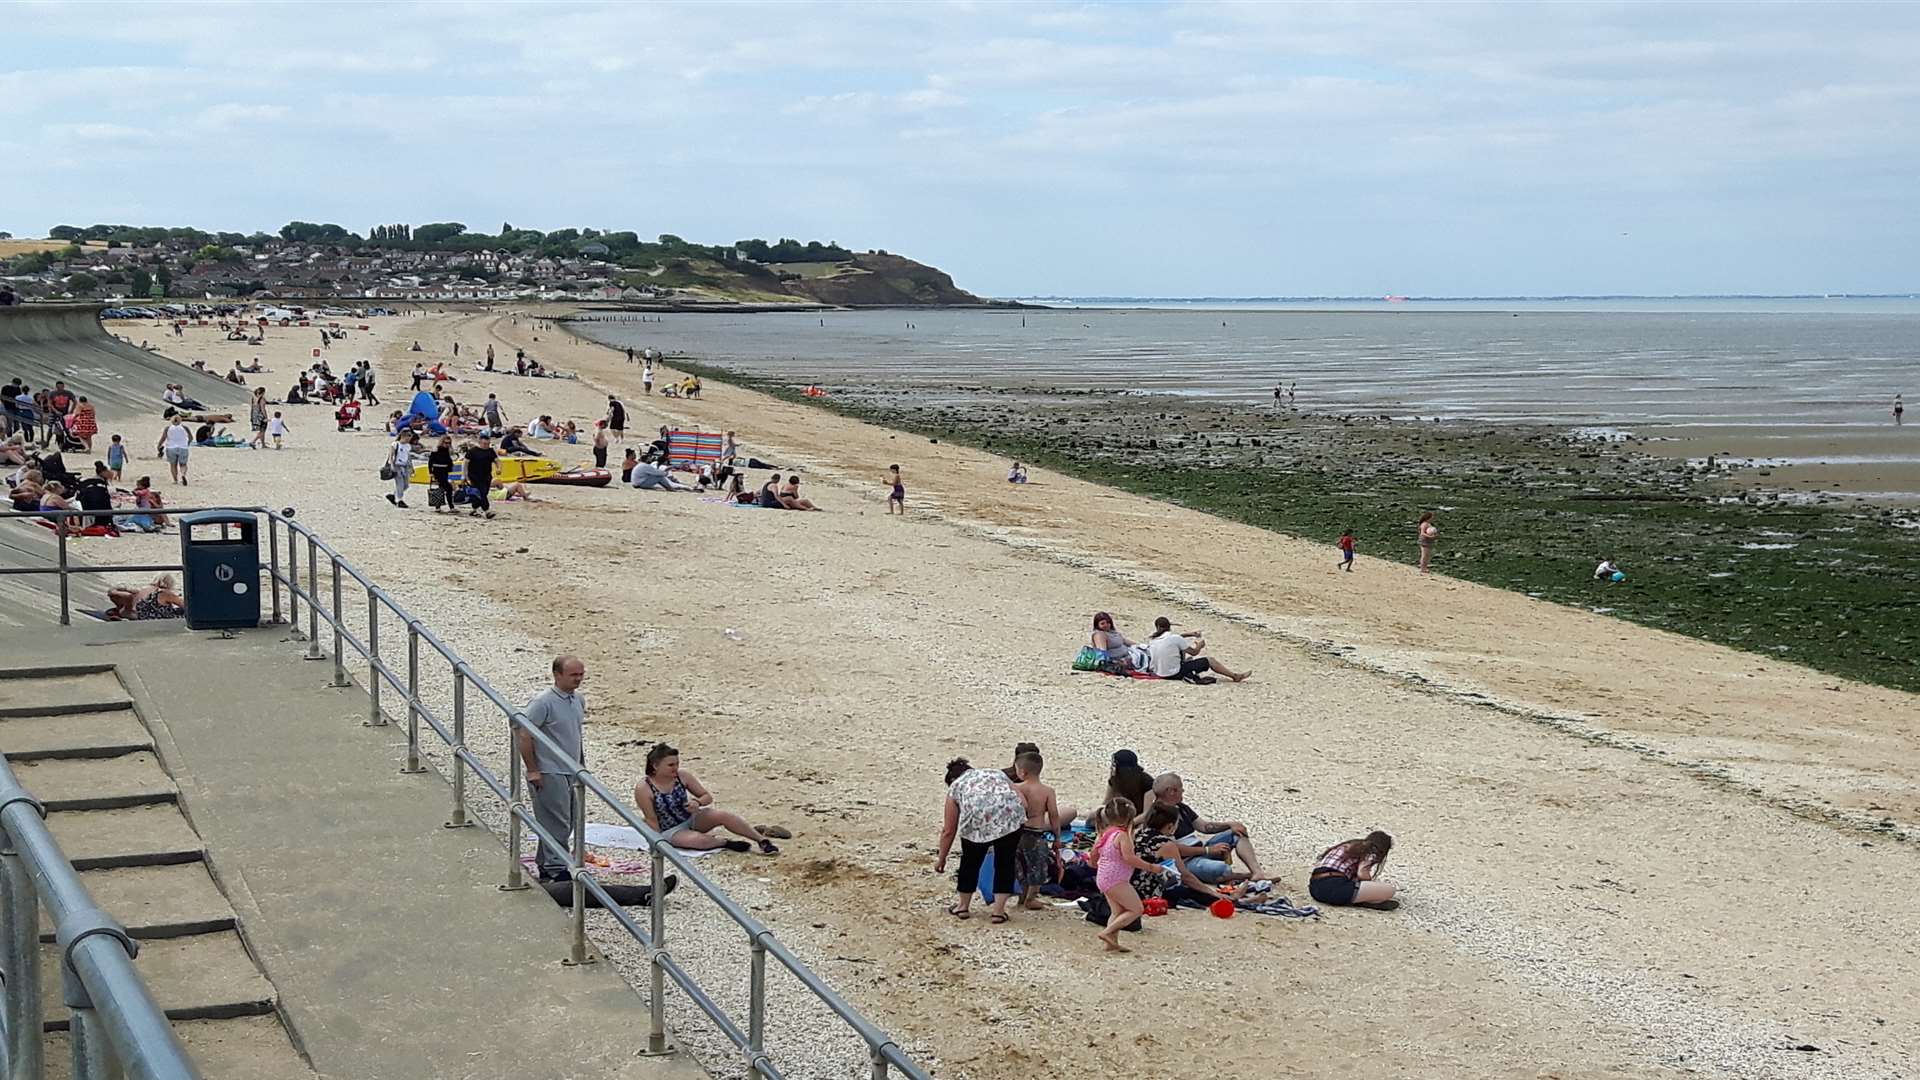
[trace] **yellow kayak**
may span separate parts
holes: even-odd
[[[542,458],[502,457],[496,462],[492,484],[497,487],[516,482],[540,480],[554,475],[563,470],[561,464]],[[412,484],[426,485],[432,482],[427,464],[414,464],[411,477]],[[462,459],[456,458],[450,474],[450,481],[457,485],[464,483],[464,463]]]

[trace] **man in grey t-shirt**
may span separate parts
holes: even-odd
[[[482,409],[484,419],[489,429],[495,432],[501,432],[505,430],[505,414],[495,395],[490,393],[487,398]]]
[[[541,829],[563,844],[570,844],[582,807],[573,799],[572,780],[576,764],[583,766],[584,696],[578,692],[587,671],[577,656],[561,655],[552,660],[552,687],[535,696],[524,709],[526,721],[558,746],[572,761],[563,760],[525,729],[516,730],[516,743],[524,765],[528,787],[533,796],[535,818]],[[570,881],[565,850],[555,850],[543,840],[537,857],[538,877],[542,881]]]

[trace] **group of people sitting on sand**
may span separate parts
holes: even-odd
[[[4,478],[9,505],[16,511],[87,511],[49,521],[56,530],[71,535],[114,535],[128,531],[157,532],[167,524],[163,499],[146,476],[140,477],[131,491],[117,486],[121,481],[119,470],[105,461],[95,461],[91,473],[77,474],[68,469],[61,454],[33,455]]]
[[[1099,936],[1109,951],[1126,951],[1117,940],[1121,930],[1139,930],[1142,914],[1163,914],[1181,907],[1208,907],[1298,917],[1314,913],[1273,896],[1274,878],[1264,869],[1247,826],[1238,820],[1208,820],[1186,802],[1184,781],[1176,772],[1148,773],[1133,750],[1116,750],[1102,803],[1085,819],[1042,780],[1045,762],[1036,744],[1019,743],[1007,768],[975,768],[963,757],[946,764],[946,795],[934,869],[944,874],[956,839],[962,848],[949,915],[968,920],[976,892],[988,891],[991,923],[1005,923],[1017,894],[1020,910],[1039,910],[1047,897],[1078,897],[1080,911],[1102,927]],[[1322,905],[1394,908],[1395,887],[1375,880],[1393,846],[1391,836],[1379,831],[1328,847],[1315,860],[1308,879],[1309,896]],[[990,858],[993,875],[987,891],[981,889],[981,875]]]
[[[1204,685],[1214,683],[1217,676],[1236,682],[1246,681],[1251,671],[1235,671],[1214,658],[1204,655],[1208,644],[1198,630],[1185,628],[1176,633],[1173,624],[1166,616],[1155,618],[1153,634],[1144,642],[1133,642],[1117,629],[1113,616],[1106,611],[1093,615],[1093,629],[1088,644],[1083,646],[1073,665],[1076,670],[1097,671],[1142,678],[1175,679]]]

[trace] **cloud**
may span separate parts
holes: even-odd
[[[320,197],[343,220],[397,220],[411,206],[424,216],[525,221],[547,215],[681,233],[801,232],[807,224],[857,244],[918,252],[985,290],[1175,291],[1226,292],[1256,268],[1212,253],[1296,242],[1335,221],[1298,269],[1299,292],[1443,241],[1442,221],[1476,220],[1499,250],[1539,249],[1513,286],[1574,290],[1603,262],[1527,241],[1541,221],[1656,216],[1676,235],[1677,274],[1719,275],[1727,259],[1703,253],[1718,238],[1819,220],[1802,247],[1780,249],[1765,273],[1806,274],[1808,287],[1856,287],[1911,272],[1888,258],[1847,265],[1837,254],[1853,236],[1888,251],[1920,238],[1902,190],[1920,168],[1920,5],[1516,4],[1209,4],[745,4],[29,5],[0,44],[0,99],[10,116],[9,147],[39,164],[10,195],[8,212],[50,224],[125,203],[128,176],[141,176],[142,202],[183,222],[265,228],[320,212],[288,201]],[[1194,257],[1136,260],[1125,234],[1136,228],[1183,238]],[[193,140],[245,133],[247,162],[208,171]],[[1442,293],[1460,264],[1437,255],[1408,269]],[[50,65],[54,56],[87,56],[86,66]],[[268,220],[227,221],[239,206]]]

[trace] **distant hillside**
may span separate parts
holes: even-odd
[[[677,295],[752,303],[813,302],[842,306],[1001,306],[1004,302],[987,300],[957,287],[947,273],[905,257],[879,252],[852,255],[837,261],[761,263],[744,260],[679,259],[645,271],[623,275],[622,282],[638,287],[674,291]]]
[[[374,225],[363,236],[337,224],[293,221],[274,234],[106,224],[56,226],[45,240],[0,239],[0,275],[28,299],[103,297],[224,299],[236,297],[401,299],[454,301],[571,300],[689,304],[826,304],[856,306],[985,306],[993,303],[960,289],[940,270],[878,249],[860,254],[835,242],[749,239],[715,245],[694,243],[668,233],[646,241],[635,232],[569,228],[548,232],[502,224],[497,233],[475,232],[458,222]]]

